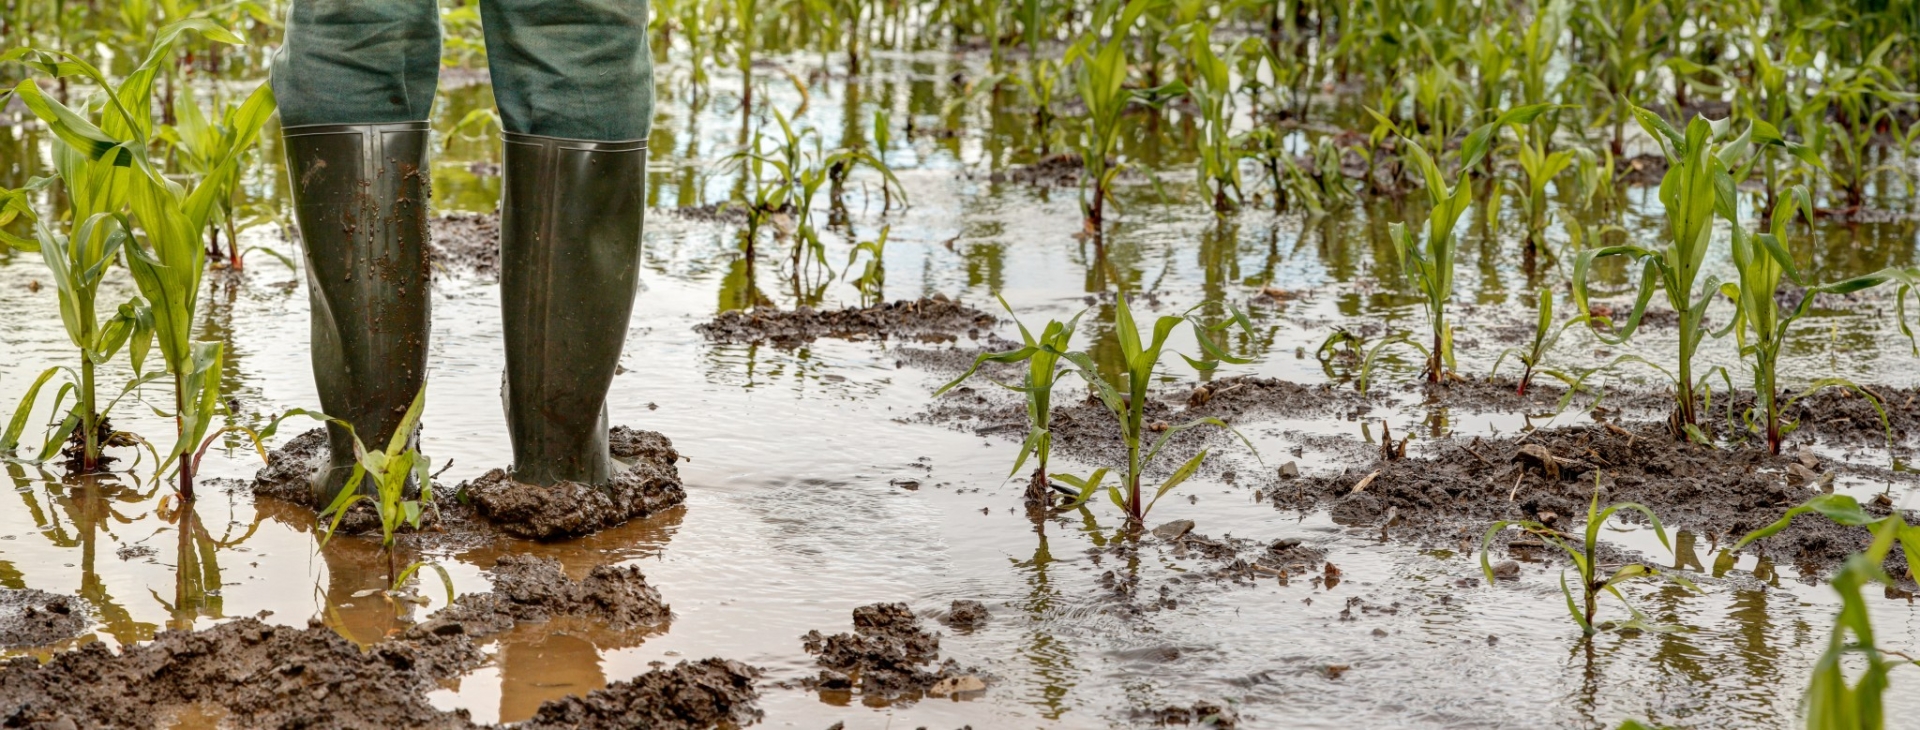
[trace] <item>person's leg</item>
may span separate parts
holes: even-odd
[[[321,406],[328,415],[346,421],[369,449],[383,448],[424,380],[429,331],[427,242],[429,114],[437,83],[440,35],[434,0],[294,0],[290,8],[284,44],[275,55],[271,78],[280,109],[288,171],[305,257],[311,308],[311,356]],[[345,427],[329,423],[330,464],[314,477],[314,498],[324,505],[343,487],[354,465],[353,438]]]
[[[625,338],[637,286],[645,203],[646,141],[652,122],[652,75],[646,34],[647,0],[481,0],[489,63],[504,133],[501,239],[501,289],[507,364],[503,392],[514,455],[513,479],[543,486],[563,481],[603,485],[612,475],[605,402]]]

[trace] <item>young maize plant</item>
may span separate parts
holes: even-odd
[[[1024,396],[1030,428],[1008,477],[1017,475],[1030,456],[1036,460],[1036,466],[1025,493],[1025,502],[1030,505],[1043,505],[1047,503],[1049,484],[1047,465],[1051,450],[1052,436],[1050,429],[1051,394],[1064,371],[1060,362],[1070,346],[1072,337],[1084,312],[1063,323],[1056,320],[1049,321],[1037,338],[1018,318],[1003,298],[995,294],[1018,326],[1024,344],[1019,348],[1001,353],[984,353],[978,356],[966,372],[936,391],[935,398],[971,378],[986,363],[1016,364],[1024,362],[1028,366],[1019,385],[1001,385]]]
[[[1454,229],[1460,217],[1471,204],[1471,186],[1464,182],[1449,186],[1437,164],[1421,145],[1411,139],[1406,139],[1408,157],[1412,158],[1423,176],[1431,207],[1424,244],[1401,222],[1390,223],[1389,234],[1402,266],[1424,296],[1424,304],[1432,333],[1432,347],[1429,351],[1425,374],[1429,382],[1437,383],[1456,377],[1452,345],[1453,334],[1444,314],[1453,290],[1455,243]]]
[[[1749,133],[1723,143],[1715,141],[1726,137],[1727,122],[1711,123],[1696,117],[1682,133],[1651,112],[1634,106],[1633,113],[1646,131],[1662,144],[1670,163],[1658,191],[1667,219],[1667,246],[1654,248],[1630,244],[1613,245],[1582,251],[1574,265],[1572,291],[1581,316],[1592,325],[1595,335],[1608,344],[1621,344],[1633,335],[1656,289],[1662,292],[1679,319],[1677,371],[1673,376],[1677,401],[1671,424],[1676,436],[1706,440],[1698,426],[1696,392],[1705,388],[1705,379],[1693,380],[1692,359],[1707,332],[1702,329],[1702,317],[1718,286],[1711,277],[1696,295],[1696,286],[1711,239],[1714,217],[1737,220],[1733,178],[1729,171],[1740,164],[1752,147]],[[1642,267],[1638,294],[1626,324],[1615,332],[1611,317],[1594,315],[1589,304],[1591,273],[1595,262],[1617,256]]]
[[[1649,19],[1659,7],[1658,0],[1589,0],[1579,4],[1571,27],[1585,53],[1575,66],[1576,72],[1588,77],[1590,86],[1600,92],[1608,107],[1607,120],[1611,126],[1610,152],[1618,159],[1625,155],[1625,129],[1632,114],[1630,100],[1641,97],[1641,88],[1656,78],[1654,61],[1660,54],[1660,44],[1656,43]]]
[[[1097,235],[1104,227],[1106,204],[1112,200],[1112,184],[1123,166],[1114,160],[1123,130],[1126,109],[1136,98],[1136,92],[1126,87],[1129,74],[1129,36],[1133,28],[1153,5],[1155,0],[1131,0],[1112,21],[1105,39],[1096,34],[1087,34],[1069,48],[1064,63],[1076,65],[1076,86],[1087,111],[1082,131],[1077,140],[1083,164],[1081,205],[1086,228]],[[1092,187],[1090,196],[1087,190],[1088,183]]]
[[[1732,229],[1731,249],[1738,280],[1721,285],[1721,292],[1738,305],[1734,325],[1741,355],[1749,362],[1756,402],[1747,425],[1763,431],[1770,452],[1779,455],[1783,439],[1798,426],[1783,420],[1783,411],[1799,399],[1829,387],[1844,387],[1865,398],[1878,412],[1891,444],[1892,434],[1887,415],[1877,397],[1847,379],[1836,377],[1819,378],[1784,403],[1780,397],[1777,372],[1782,346],[1792,325],[1807,312],[1817,295],[1851,293],[1891,281],[1900,281],[1904,289],[1911,286],[1912,273],[1890,269],[1819,286],[1805,280],[1795,266],[1789,246],[1787,230],[1796,213],[1803,212],[1811,219],[1812,207],[1810,195],[1805,187],[1796,187],[1786,200],[1788,206],[1775,209],[1771,232],[1752,234],[1735,224]],[[1797,305],[1783,316],[1780,304],[1783,277],[1805,290]]]
[[[146,155],[154,132],[150,110],[154,75],[168,60],[173,43],[188,29],[210,40],[241,44],[241,39],[208,20],[189,18],[159,31],[143,63],[116,87],[98,69],[75,56],[57,52],[57,73],[82,75],[108,92],[101,126],[46,96],[31,79],[16,87],[17,96],[64,142],[93,159],[133,167],[127,181],[131,217],[115,212],[124,230],[132,230],[137,219],[147,245],[125,245],[124,254],[137,286],[151,308],[159,348],[174,385],[177,439],[165,456],[160,472],[178,461],[179,497],[192,500],[193,470],[187,454],[199,444],[219,410],[221,346],[218,342],[194,342],[191,335],[207,251],[200,245],[225,181],[274,108],[270,86],[261,83],[237,111],[237,129],[246,130],[190,191],[164,174]]]
[[[1519,528],[1566,554],[1574,565],[1581,591],[1577,598],[1568,584],[1566,572],[1562,572],[1560,584],[1570,615],[1586,636],[1614,628],[1664,632],[1680,631],[1680,627],[1652,624],[1619,590],[1618,585],[1634,579],[1661,577],[1697,593],[1702,592],[1686,578],[1676,573],[1665,572],[1651,564],[1629,563],[1614,570],[1610,575],[1602,573],[1596,552],[1599,534],[1609,519],[1622,509],[1637,511],[1646,517],[1662,546],[1672,550],[1666,531],[1653,511],[1638,503],[1622,502],[1600,507],[1600,474],[1596,472],[1594,493],[1578,545],[1571,544],[1568,533],[1535,521],[1525,520],[1496,522],[1483,536],[1480,553],[1481,567],[1488,584],[1497,584],[1489,557],[1491,543],[1498,534],[1510,527]],[[1596,621],[1598,599],[1603,592],[1610,593],[1628,608],[1632,618],[1627,622],[1601,624]]]
[[[381,532],[381,549],[388,556],[390,591],[399,591],[406,580],[422,566],[432,566],[440,574],[452,601],[451,579],[439,565],[420,561],[399,569],[395,544],[399,529],[403,524],[417,530],[427,509],[436,509],[429,470],[430,461],[414,444],[413,434],[424,407],[426,388],[423,383],[383,450],[370,450],[354,435],[356,464],[345,487],[319,515],[321,519],[331,518],[320,545],[323,549],[336,534],[348,511],[362,501],[371,504],[378,518]],[[371,489],[366,488],[371,479]]]
[[[1180,324],[1191,324],[1193,335],[1208,359],[1200,360],[1181,355],[1197,371],[1215,370],[1221,362],[1245,363],[1251,360],[1234,357],[1213,339],[1215,333],[1237,324],[1242,331],[1251,334],[1251,322],[1235,307],[1229,320],[1209,326],[1190,310],[1180,316],[1161,316],[1155,323],[1149,338],[1143,339],[1124,295],[1117,297],[1115,324],[1124,371],[1120,380],[1110,380],[1086,350],[1059,353],[1092,388],[1118,424],[1127,447],[1127,462],[1123,465],[1120,485],[1103,485],[1110,468],[1099,468],[1086,477],[1054,473],[1053,478],[1073,486],[1080,492],[1074,506],[1084,503],[1103,490],[1126,515],[1130,528],[1139,529],[1156,501],[1194,474],[1209,452],[1203,449],[1182,464],[1147,497],[1141,489],[1145,468],[1158,456],[1172,436],[1206,424],[1228,430],[1253,450],[1252,443],[1221,419],[1208,417],[1168,426],[1143,452],[1148,426],[1145,421],[1145,407],[1166,340]]]
[[[1189,91],[1201,114],[1203,131],[1198,140],[1200,163],[1198,167],[1199,183],[1203,189],[1211,186],[1213,194],[1212,206],[1216,214],[1223,215],[1232,212],[1243,193],[1240,165],[1240,147],[1231,130],[1234,112],[1228,60],[1224,60],[1213,50],[1209,27],[1204,23],[1194,23],[1190,31],[1190,61],[1195,67],[1197,82]]]
[[[220,168],[216,164],[224,159],[236,159],[254,144],[260,128],[272,111],[273,98],[269,90],[262,99],[268,106],[263,114],[261,108],[229,103],[222,105],[219,121],[210,121],[197,104],[190,86],[184,86],[175,107],[178,124],[161,130],[161,137],[170,142],[187,171],[202,177],[201,184],[215,186],[214,226],[210,227],[209,255],[220,257],[218,238],[224,232],[228,247],[224,257],[234,270],[244,270],[244,253],[236,241],[239,224],[236,214],[240,166],[236,164]]]
[[[1911,193],[1914,177],[1898,164],[1873,162],[1869,157],[1879,130],[1895,122],[1894,104],[1920,100],[1920,95],[1903,91],[1898,74],[1885,64],[1885,56],[1896,39],[1886,38],[1859,67],[1829,67],[1823,77],[1818,91],[1799,110],[1795,123],[1805,138],[1807,153],[1801,157],[1809,166],[1826,174],[1847,208],[1855,210],[1865,205],[1868,186],[1877,175],[1890,174],[1902,179]],[[1839,164],[1827,165],[1818,155],[1829,152]]]
[[[1570,150],[1548,151],[1546,134],[1536,124],[1562,106],[1550,104],[1534,104],[1509,110],[1487,124],[1475,129],[1462,143],[1462,168],[1469,169],[1499,141],[1503,130],[1512,130],[1514,156],[1521,168],[1524,180],[1507,180],[1522,203],[1526,230],[1525,240],[1529,255],[1547,253],[1545,234],[1550,223],[1548,185],[1574,163],[1574,155]],[[1499,211],[1497,203],[1489,202],[1488,218],[1491,222]]]
[[[1553,321],[1554,295],[1552,287],[1542,287],[1537,294],[1537,319],[1535,333],[1526,348],[1505,348],[1497,358],[1489,377],[1497,374],[1500,366],[1508,356],[1512,356],[1524,366],[1516,391],[1519,396],[1527,395],[1531,382],[1536,375],[1547,375],[1567,384],[1570,389],[1577,387],[1582,379],[1560,370],[1541,368],[1546,356],[1569,327],[1586,322],[1584,318],[1577,316],[1555,326]]]
[[[862,252],[869,255],[860,275],[850,283],[861,293],[864,301],[870,303],[878,303],[884,300],[884,287],[886,274],[884,261],[885,249],[890,232],[890,226],[884,226],[875,240],[857,243],[850,253],[845,271],[850,273]]]
[[[1842,526],[1865,528],[1873,538],[1865,551],[1849,555],[1840,571],[1831,576],[1831,584],[1843,600],[1826,648],[1817,660],[1804,699],[1805,726],[1810,730],[1879,730],[1887,726],[1883,699],[1890,687],[1889,673],[1894,667],[1920,663],[1908,655],[1878,648],[1864,589],[1869,584],[1896,585],[1883,567],[1895,545],[1901,547],[1909,575],[1920,575],[1920,527],[1907,525],[1899,509],[1884,517],[1876,517],[1862,509],[1852,496],[1826,493],[1788,510],[1777,522],[1744,536],[1732,549],[1727,558],[1756,541],[1782,531],[1799,515],[1815,512]],[[1849,658],[1857,654],[1864,662]]]

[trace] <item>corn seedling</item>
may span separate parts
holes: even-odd
[[[1146,437],[1145,406],[1166,339],[1183,323],[1191,325],[1194,336],[1208,359],[1200,360],[1181,355],[1195,370],[1210,371],[1222,362],[1245,363],[1250,361],[1230,354],[1212,338],[1232,324],[1251,334],[1251,322],[1236,308],[1231,319],[1212,326],[1203,322],[1190,310],[1182,316],[1161,316],[1155,323],[1149,339],[1143,339],[1124,295],[1118,297],[1115,322],[1124,372],[1118,381],[1108,380],[1087,351],[1058,352],[1092,388],[1119,425],[1128,450],[1119,485],[1102,484],[1110,469],[1099,468],[1086,477],[1055,473],[1053,477],[1078,489],[1081,505],[1103,490],[1127,516],[1130,525],[1138,529],[1157,500],[1194,474],[1208,453],[1205,449],[1191,457],[1156,487],[1150,498],[1142,493],[1143,472],[1175,434],[1207,424],[1227,430],[1240,438],[1252,451],[1252,444],[1222,420],[1209,417],[1169,426],[1142,452]]]
[[[1566,150],[1548,151],[1546,134],[1534,125],[1559,107],[1551,104],[1536,104],[1508,110],[1490,123],[1474,130],[1462,144],[1462,169],[1470,169],[1480,157],[1497,145],[1503,131],[1510,129],[1514,138],[1512,149],[1525,180],[1508,180],[1522,203],[1526,232],[1525,240],[1530,253],[1546,253],[1545,233],[1550,223],[1547,186],[1574,162],[1573,152]],[[1489,204],[1489,221],[1499,206]]]
[[[1676,434],[1705,440],[1697,425],[1695,391],[1705,388],[1705,377],[1696,382],[1692,377],[1692,358],[1706,334],[1700,322],[1718,284],[1709,278],[1702,293],[1695,295],[1696,285],[1711,239],[1714,216],[1735,220],[1734,180],[1729,172],[1744,156],[1750,145],[1747,135],[1720,145],[1713,140],[1724,135],[1726,124],[1694,119],[1682,133],[1651,113],[1636,107],[1633,111],[1643,128],[1664,145],[1670,164],[1660,186],[1659,197],[1667,217],[1667,246],[1658,249],[1626,244],[1586,250],[1576,260],[1572,281],[1573,295],[1582,317],[1595,326],[1593,330],[1601,340],[1616,345],[1631,337],[1656,289],[1662,291],[1679,320],[1677,373],[1673,377],[1678,400],[1672,423]],[[1595,261],[1618,256],[1642,267],[1638,295],[1625,326],[1614,333],[1611,317],[1594,316],[1588,302],[1590,274]]]
[[[354,433],[356,463],[346,485],[320,514],[321,520],[332,516],[321,544],[322,549],[335,536],[349,509],[363,501],[371,504],[378,518],[381,531],[381,549],[388,555],[390,579],[394,590],[420,565],[410,565],[404,574],[399,569],[394,548],[396,537],[402,525],[418,530],[425,510],[434,508],[428,459],[415,447],[414,432],[424,407],[426,387],[423,383],[383,450],[368,450]]]
[[[1190,31],[1190,60],[1196,71],[1197,82],[1191,89],[1191,96],[1200,110],[1203,130],[1199,138],[1199,183],[1203,189],[1211,186],[1213,194],[1212,207],[1217,214],[1231,213],[1242,194],[1239,148],[1231,130],[1233,114],[1229,63],[1213,51],[1209,26],[1195,22]]]
[[[1030,428],[1008,477],[1016,476],[1030,457],[1037,461],[1026,495],[1028,504],[1041,504],[1045,502],[1048,485],[1047,463],[1050,455],[1052,436],[1050,429],[1051,394],[1064,371],[1061,360],[1068,351],[1082,312],[1066,322],[1049,321],[1037,338],[1018,318],[1003,298],[995,295],[1018,326],[1024,344],[1019,348],[1001,353],[985,353],[977,357],[966,372],[935,392],[936,397],[970,379],[986,363],[1015,364],[1025,362],[1027,367],[1018,385],[1001,385],[1024,395]]]
[[[1584,323],[1584,317],[1575,317],[1556,326],[1553,321],[1554,297],[1551,287],[1542,287],[1538,294],[1536,331],[1526,348],[1506,348],[1497,358],[1490,375],[1497,374],[1505,359],[1511,356],[1524,367],[1516,391],[1518,395],[1525,396],[1535,375],[1547,375],[1565,383],[1571,388],[1575,387],[1581,379],[1560,370],[1541,368],[1544,359],[1567,329],[1578,323]]]
[[[1778,455],[1783,439],[1798,426],[1783,420],[1782,412],[1797,400],[1829,387],[1844,387],[1866,398],[1880,416],[1891,445],[1892,431],[1880,400],[1847,379],[1836,377],[1820,378],[1785,403],[1780,400],[1777,371],[1781,350],[1790,327],[1807,312],[1817,295],[1851,293],[1897,279],[1912,281],[1904,272],[1888,270],[1823,285],[1812,285],[1799,274],[1787,244],[1789,224],[1797,210],[1811,215],[1810,195],[1804,187],[1797,187],[1788,199],[1788,207],[1775,210],[1771,232],[1750,234],[1737,225],[1732,228],[1732,257],[1738,273],[1737,281],[1721,285],[1721,292],[1738,305],[1735,324],[1740,353],[1749,362],[1756,402],[1749,423],[1763,429],[1769,450]],[[1797,305],[1783,316],[1779,303],[1783,277],[1806,290]]]
[[[1860,67],[1827,68],[1819,91],[1801,109],[1796,122],[1812,153],[1830,152],[1838,164],[1826,165],[1817,157],[1803,158],[1812,166],[1826,173],[1849,209],[1864,206],[1867,186],[1876,174],[1886,173],[1900,177],[1912,188],[1912,176],[1901,166],[1889,163],[1875,164],[1868,159],[1878,129],[1894,121],[1893,109],[1888,105],[1920,99],[1920,95],[1900,91],[1898,76],[1883,61],[1896,39],[1888,38],[1876,47]]]
[[[1650,564],[1631,563],[1615,568],[1600,565],[1596,552],[1599,534],[1615,513],[1623,509],[1637,511],[1646,517],[1663,547],[1672,548],[1663,526],[1652,510],[1637,503],[1621,502],[1600,507],[1599,473],[1595,472],[1596,485],[1582,533],[1574,544],[1574,536],[1537,521],[1525,520],[1496,522],[1483,536],[1480,552],[1480,560],[1484,576],[1490,585],[1497,582],[1489,557],[1492,540],[1509,527],[1522,530],[1567,555],[1574,565],[1581,591],[1577,598],[1569,584],[1566,572],[1562,571],[1560,585],[1570,615],[1587,636],[1612,628],[1672,632],[1681,628],[1653,624],[1627,599],[1617,586],[1634,579],[1662,577],[1695,592],[1701,591],[1680,574],[1664,572]],[[1603,592],[1613,594],[1629,611],[1633,618],[1626,622],[1602,624],[1596,622],[1598,599]],[[1611,573],[1602,573],[1603,567],[1613,568]]]
[[[255,95],[264,104],[222,105],[219,119],[211,122],[196,103],[190,86],[185,86],[175,106],[177,125],[161,130],[161,136],[173,145],[179,159],[189,172],[201,176],[200,185],[214,185],[214,225],[210,226],[209,254],[219,258],[218,237],[224,231],[228,248],[225,257],[234,270],[244,269],[243,253],[237,242],[236,200],[240,171],[239,164],[220,166],[222,160],[236,159],[254,144],[260,130],[273,111],[274,100],[270,92]]]
[[[1655,0],[1583,0],[1576,11],[1576,22],[1570,24],[1582,47],[1589,52],[1576,67],[1589,77],[1591,86],[1604,92],[1611,129],[1610,151],[1616,158],[1624,155],[1625,126],[1632,115],[1630,100],[1640,96],[1642,87],[1657,75],[1653,73],[1660,48],[1652,36],[1649,18],[1659,6]]]
[[[1112,198],[1112,184],[1123,166],[1112,159],[1118,147],[1127,108],[1136,98],[1136,92],[1126,87],[1129,74],[1128,55],[1128,38],[1132,29],[1152,5],[1155,0],[1131,0],[1112,22],[1105,39],[1091,33],[1075,43],[1066,54],[1066,63],[1076,63],[1076,87],[1088,111],[1078,141],[1084,169],[1081,205],[1087,229],[1096,233],[1102,230],[1105,219],[1105,206]],[[1089,183],[1092,187],[1091,194],[1086,191]]]
[[[1743,537],[1732,549],[1735,553],[1757,540],[1781,532],[1800,514],[1817,513],[1840,525],[1865,528],[1874,537],[1865,552],[1851,554],[1830,582],[1843,600],[1826,648],[1815,664],[1804,701],[1806,726],[1810,730],[1877,730],[1886,727],[1883,699],[1890,686],[1888,673],[1897,666],[1917,663],[1911,656],[1878,648],[1863,588],[1869,584],[1895,585],[1882,567],[1896,544],[1902,548],[1909,574],[1920,576],[1920,527],[1908,526],[1898,510],[1878,519],[1864,510],[1851,496],[1827,493],[1790,509],[1777,522]],[[1866,664],[1863,673],[1849,655],[1860,655]]]
[[[850,253],[845,271],[851,272],[861,253],[865,253],[869,256],[859,276],[852,281],[852,285],[862,294],[863,299],[873,302],[883,301],[885,277],[884,254],[890,230],[889,226],[883,228],[875,240],[858,243]]]
[[[1455,238],[1453,231],[1460,217],[1471,204],[1471,186],[1461,182],[1449,187],[1437,164],[1419,143],[1407,138],[1408,153],[1423,174],[1431,207],[1424,244],[1401,221],[1390,224],[1389,233],[1403,268],[1424,296],[1423,300],[1432,334],[1432,348],[1428,353],[1426,376],[1429,382],[1437,383],[1455,376],[1452,346],[1452,329],[1445,316],[1446,305],[1452,298],[1454,271]]]
[[[1423,362],[1431,363],[1431,353],[1415,339],[1412,333],[1405,331],[1392,332],[1376,341],[1341,327],[1337,327],[1316,347],[1315,356],[1330,379],[1337,377],[1336,362],[1349,369],[1348,374],[1354,381],[1358,392],[1363,396],[1367,393],[1372,373],[1381,353],[1390,345],[1405,345],[1419,352]],[[1350,370],[1357,365],[1357,372]]]

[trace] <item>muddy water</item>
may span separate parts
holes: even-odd
[[[1304,541],[1340,568],[1340,580],[1237,583],[1200,578],[1212,565],[1149,541],[1131,556],[1112,550],[1118,521],[1107,507],[1034,525],[1017,508],[1021,486],[1004,479],[1018,444],[914,421],[949,373],[903,364],[902,349],[977,345],[822,340],[800,348],[708,344],[692,328],[720,311],[762,298],[780,307],[858,303],[845,281],[795,286],[767,260],[748,284],[732,227],[668,210],[722,201],[736,182],[717,162],[739,139],[736,81],[716,72],[712,95],[691,101],[671,82],[656,126],[645,279],[611,404],[615,421],[666,433],[685,456],[686,507],[581,540],[549,545],[504,541],[431,553],[461,593],[488,589],[484,569],[507,550],[557,557],[576,578],[600,563],[638,564],[674,609],[670,625],[636,643],[576,622],[523,626],[489,644],[493,662],[433,695],[437,705],[501,723],[527,719],[540,703],[687,658],[723,656],[767,669],[762,705],[770,727],[1128,727],[1147,723],[1141,712],[1211,700],[1232,703],[1246,727],[1603,727],[1634,716],[1684,726],[1787,726],[1838,601],[1787,568],[1747,559],[1700,597],[1653,585],[1628,591],[1656,620],[1696,630],[1579,640],[1557,589],[1557,564],[1525,564],[1520,582],[1485,587],[1468,546],[1417,546],[1258,501],[1253,479],[1205,475],[1157,506],[1149,522],[1191,518],[1207,536]],[[1107,288],[1156,293],[1156,314],[1248,300],[1266,286],[1298,294],[1285,307],[1255,306],[1254,364],[1219,370],[1317,383],[1332,379],[1311,354],[1330,329],[1420,328],[1423,316],[1383,237],[1394,206],[1379,203],[1314,221],[1251,212],[1217,222],[1192,184],[1180,116],[1138,131],[1127,153],[1161,168],[1158,187],[1134,177],[1103,251],[1081,237],[1075,190],[990,182],[990,168],[1032,160],[1012,147],[1025,134],[1019,109],[944,113],[955,71],[979,72],[946,54],[878,56],[866,80],[815,79],[803,120],[832,144],[859,135],[877,107],[921,131],[886,153],[907,186],[912,206],[884,214],[874,178],[858,177],[848,199],[859,240],[888,224],[887,298],[945,294],[988,308],[998,290],[1030,324],[1070,316]],[[150,460],[112,478],[77,483],[25,464],[5,467],[20,504],[0,511],[0,585],[80,595],[96,615],[90,640],[125,643],[243,615],[299,627],[315,617],[361,643],[378,640],[445,602],[438,578],[416,579],[425,608],[366,594],[385,582],[386,561],[367,543],[344,538],[319,551],[310,513],[211,487],[186,516],[152,484]],[[983,601],[993,618],[973,632],[944,631],[941,652],[989,679],[984,695],[886,704],[798,684],[818,671],[800,635],[846,631],[854,606],[902,600],[931,618],[956,598]],[[455,483],[506,463],[497,285],[455,270],[438,279],[424,449]],[[307,305],[299,274],[257,253],[244,276],[210,275],[200,336],[228,342],[226,385],[245,421],[317,402],[305,357]],[[1462,250],[1457,315],[1462,370],[1481,374],[1530,327],[1533,287],[1563,282],[1566,265],[1523,271],[1513,219],[1476,226]],[[1820,310],[1789,344],[1788,382],[1835,375],[1892,386],[1916,382],[1886,297]],[[0,382],[8,399],[70,353],[38,258],[15,252],[0,258]],[[1273,418],[1240,425],[1262,456],[1227,449],[1218,457],[1240,474],[1263,473],[1290,459],[1315,474],[1360,466],[1361,423],[1339,418]],[[1554,421],[1430,404],[1406,387],[1418,364],[1396,355],[1375,378],[1382,400],[1367,416],[1402,432],[1494,435]],[[1823,227],[1807,263],[1834,277],[1913,261],[1912,222]],[[456,140],[435,170],[440,209],[488,211],[498,190],[488,139]],[[1553,357],[1583,367],[1629,351],[1668,361],[1673,331],[1654,328],[1631,348],[1606,347],[1579,333],[1564,338]],[[1683,534],[1677,556],[1632,526],[1616,525],[1608,539],[1682,569],[1713,563],[1712,541]],[[1875,600],[1880,640],[1898,648],[1920,640],[1920,616],[1906,600]],[[1649,189],[1630,189],[1614,221],[1635,236],[1655,236],[1663,222]],[[260,461],[232,439],[206,459],[206,477],[245,479]],[[1078,336],[1112,358],[1111,299],[1095,299]],[[163,442],[172,423],[132,401],[115,413],[116,424]],[[443,129],[489,96],[486,86],[448,87],[436,115]],[[14,149],[45,151],[45,132],[10,121],[0,132]],[[267,166],[250,181],[250,197],[285,202],[281,173]],[[1840,489],[1910,502],[1910,485],[1850,480]],[[294,254],[274,224],[248,229],[246,243]],[[218,709],[189,708],[171,716],[179,727],[217,725]],[[1825,457],[1884,465],[1885,452],[1825,449]],[[1706,364],[1738,366],[1729,343],[1709,343]],[[1920,695],[1895,693],[1891,714],[1920,712]],[[777,81],[768,96],[791,112],[802,99]],[[131,286],[115,275],[103,302],[123,300]],[[844,263],[849,242],[833,234],[829,262]],[[1083,472],[1095,466],[1057,456],[1055,468]],[[816,58],[784,59],[803,74]]]

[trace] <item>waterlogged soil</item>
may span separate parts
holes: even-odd
[[[157,708],[212,708],[231,725],[245,727],[363,728],[371,727],[478,728],[465,710],[441,711],[428,700],[429,691],[489,661],[477,641],[512,630],[518,624],[572,619],[617,632],[659,629],[670,619],[670,611],[637,568],[595,567],[581,582],[567,578],[556,560],[506,554],[490,572],[494,591],[467,595],[395,637],[360,648],[317,620],[302,630],[243,618],[196,630],[172,630],[116,653],[100,641],[57,655],[45,664],[26,656],[0,666],[0,726],[28,728],[147,727]],[[704,728],[753,722],[760,714],[754,706],[758,670],[737,662],[709,659],[650,672],[583,696],[543,704],[527,728]]]
[[[682,504],[686,496],[676,467],[681,458],[669,439],[659,433],[616,426],[609,431],[609,449],[621,469],[606,485],[592,486],[567,481],[545,486],[516,482],[505,469],[492,469],[477,478],[436,492],[434,508],[425,512],[422,527],[437,532],[502,533],[522,539],[549,540],[583,536]],[[330,450],[324,429],[311,429],[270,453],[267,464],[257,472],[251,490],[257,495],[313,506],[308,481],[316,468],[327,463]],[[343,534],[373,534],[379,529],[378,516],[365,501],[351,507],[339,526]]]
[[[429,260],[436,269],[490,279],[498,278],[500,240],[500,216],[496,213],[452,212],[432,218],[429,222]]]
[[[852,611],[853,632],[827,635],[815,629],[802,637],[805,652],[816,656],[820,672],[802,684],[824,692],[857,692],[866,701],[886,701],[906,695],[936,694],[945,695],[986,690],[984,681],[962,670],[955,660],[940,661],[940,635],[925,628],[918,617],[904,603],[882,603],[858,607]],[[973,607],[960,607],[961,620],[971,625],[978,620]]]
[[[782,347],[793,347],[825,337],[853,340],[888,339],[928,342],[950,342],[961,338],[978,339],[999,321],[992,315],[941,295],[916,300],[903,300],[835,310],[818,310],[804,306],[789,310],[754,309],[726,311],[695,328],[710,341],[718,343],[769,343]]]
[[[35,589],[0,588],[0,648],[38,647],[52,645],[83,633],[92,624],[92,617],[83,603],[71,596],[58,595]]]
[[[1868,473],[1877,479],[1895,476],[1886,470],[1824,463],[1810,452],[1775,456],[1761,448],[1710,448],[1675,438],[1664,423],[1606,423],[1546,428],[1507,438],[1453,438],[1427,443],[1410,455],[1387,457],[1333,474],[1275,477],[1264,491],[1274,506],[1294,510],[1328,509],[1334,521],[1430,544],[1476,548],[1481,533],[1496,521],[1530,520],[1564,531],[1578,530],[1597,487],[1602,505],[1626,500],[1650,507],[1669,529],[1689,529],[1723,546],[1779,519],[1790,508],[1831,489],[1831,470]],[[1749,550],[1798,567],[1805,575],[1817,575],[1869,543],[1865,530],[1839,526],[1817,515],[1801,515],[1783,532],[1756,542]],[[1888,515],[1890,507],[1871,501],[1864,505],[1871,514]],[[1637,512],[1621,512],[1620,518],[1630,523],[1646,523]]]

